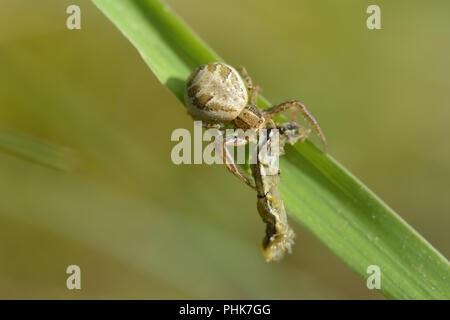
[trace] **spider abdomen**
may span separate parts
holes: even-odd
[[[236,70],[232,67],[223,63],[210,63],[199,67],[191,75],[186,84],[184,95],[186,106],[190,114],[196,119],[205,121],[222,122],[227,122],[235,119],[247,105],[248,95],[244,82]]]

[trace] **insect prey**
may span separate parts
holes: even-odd
[[[284,153],[284,146],[286,143],[295,144],[298,140],[304,141],[311,131],[302,127],[294,122],[287,122],[289,123],[277,124],[277,129],[272,129],[268,130],[266,135],[261,134],[259,138],[259,149],[256,164],[251,165],[252,174],[255,182],[257,194],[257,210],[266,226],[265,236],[262,243],[262,251],[266,261],[278,261],[283,257],[285,252],[291,253],[291,248],[294,243],[295,233],[288,224],[286,211],[278,190],[280,179],[280,170],[278,164],[278,159],[279,155]]]

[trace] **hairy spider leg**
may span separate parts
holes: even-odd
[[[238,66],[237,69],[244,78],[247,84],[247,88],[249,97],[250,104],[255,105],[257,104],[257,95],[262,93],[262,88],[256,85],[253,85],[253,82],[247,71],[244,66]]]
[[[326,139],[319,125],[315,119],[301,102],[297,100],[290,100],[271,107],[262,111],[266,119],[271,119],[276,116],[288,110],[291,110],[291,114],[292,116],[294,114],[293,110],[297,107],[307,121],[309,121],[315,129],[324,146],[324,151],[327,152],[327,144]],[[293,120],[296,121],[296,116],[294,116]]]
[[[215,149],[220,151],[224,164],[228,170],[253,189],[255,189],[254,183],[245,177],[240,171],[237,165],[236,165],[232,156],[226,146],[243,146],[249,143],[248,139],[244,139],[234,136],[226,136],[224,137],[217,137],[215,142],[220,145]]]

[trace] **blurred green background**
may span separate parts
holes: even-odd
[[[172,131],[177,128],[193,129],[192,121],[181,104],[159,83],[131,45],[88,0],[0,0],[0,139],[4,147],[0,151],[0,298],[150,298],[381,299],[381,295],[367,289],[364,281],[339,260],[301,226],[294,225],[297,236],[294,252],[280,263],[266,264],[259,250],[264,228],[257,213],[255,193],[220,166],[193,165],[175,166],[170,159]],[[231,65],[245,65],[268,99],[275,103],[296,97],[304,102],[319,121],[328,138],[330,153],[362,180],[446,256],[450,256],[450,143],[446,140],[450,133],[450,25],[448,1],[307,1],[169,0],[173,9]],[[383,30],[371,31],[366,28],[366,7],[371,4],[380,4]],[[82,273],[82,290],[69,291],[66,287],[66,267],[71,264],[80,265]],[[82,29],[70,31],[66,27],[66,7],[77,3],[82,9]],[[24,150],[43,161],[32,160],[5,147],[5,141],[13,134],[19,143],[40,140],[24,146]]]

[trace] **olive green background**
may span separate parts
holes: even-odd
[[[159,83],[131,45],[88,0],[0,0],[0,134],[15,134],[20,140],[35,139],[49,144],[45,149],[29,147],[30,158],[0,147],[0,298],[148,298],[381,299],[381,295],[366,288],[365,282],[298,224],[294,226],[297,236],[294,252],[279,263],[266,264],[259,250],[264,228],[256,212],[256,194],[220,166],[173,165],[169,154],[175,143],[169,140],[175,128],[193,129],[192,121],[181,104]],[[295,98],[304,102],[319,121],[328,139],[330,153],[363,181],[448,258],[450,254],[450,143],[447,139],[450,135],[450,25],[448,1],[307,1],[169,0],[173,9],[231,65],[245,65],[268,99],[275,103]],[[77,3],[82,9],[82,30],[69,31],[66,27],[66,6]],[[371,4],[379,4],[382,11],[382,30],[371,31],[366,28],[366,7]],[[66,267],[72,264],[80,265],[82,272],[82,290],[69,291],[66,287]]]

